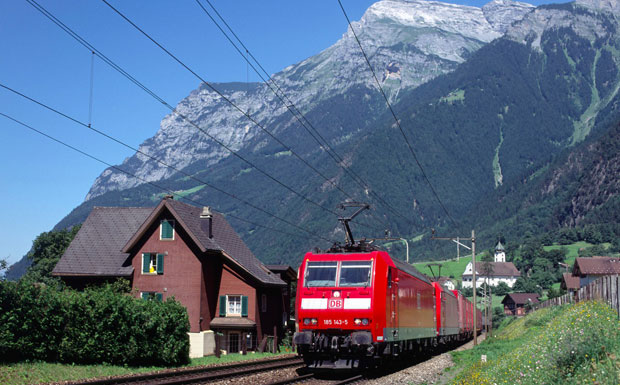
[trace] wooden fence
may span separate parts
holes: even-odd
[[[552,306],[556,306],[570,303],[574,303],[586,300],[599,300],[607,302],[618,313],[620,319],[620,275],[614,275],[612,276],[605,276],[596,280],[574,292],[570,292],[562,296],[547,300],[534,306],[537,309]]]

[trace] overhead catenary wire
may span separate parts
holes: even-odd
[[[343,158],[329,145],[329,143],[295,105],[282,89],[273,77],[272,78],[255,56],[249,50],[243,42],[228,23],[209,0],[205,0],[221,21],[235,38],[242,48],[239,48],[231,38],[199,0],[195,0],[204,13],[208,16],[220,31],[247,63],[263,81],[268,88],[282,103],[291,114],[297,119],[300,124],[326,153],[333,159],[335,163],[347,173],[351,179],[372,195],[392,212],[408,221],[412,220],[406,217],[393,207],[379,195],[356,173],[348,167],[345,166]],[[253,60],[265,76],[265,78],[254,65],[249,61],[248,56]]]
[[[445,213],[455,226],[455,227],[459,227],[455,220],[449,212],[437,193],[420,162],[401,125],[390,103],[388,98],[383,89],[370,62],[366,53],[363,48],[359,39],[345,10],[341,0],[337,0],[356,41],[371,72],[380,92],[384,99],[404,139],[407,146],[430,189],[431,189],[432,193]]]
[[[0,112],[0,115],[51,140],[85,156],[127,175],[137,179],[156,188],[179,198],[195,204],[199,206],[205,206],[204,204],[181,195],[173,191],[120,168],[82,150],[50,135],[23,122],[7,114]],[[283,234],[295,237],[301,237],[301,235],[287,232],[274,228],[256,223],[233,214],[227,214],[223,213],[227,216],[255,226],[264,228]],[[332,242],[331,241],[320,236],[310,233],[311,236]]]
[[[212,85],[205,79],[192,69],[175,55],[147,33],[120,11],[105,0],[101,0],[104,3],[142,34],[151,41],[204,84],[235,109],[243,115],[255,125],[288,151],[325,180],[326,181],[331,184],[344,194],[352,199],[352,197],[324,175],[317,169],[299,155],[289,146],[284,143],[255,119],[246,111],[241,108],[229,98]]]
[[[334,215],[338,216],[339,214],[332,210],[316,202],[284,183],[253,163],[249,160],[219,140],[197,125],[196,123],[180,112],[170,104],[127,72],[98,50],[79,35],[34,0],[25,0],[31,5],[49,19],[53,22],[86,48],[93,52],[102,60],[120,73],[143,90],[161,103],[175,114],[203,133],[216,143],[241,160],[246,163],[259,172],[279,185],[305,201]]]
[[[42,102],[28,96],[12,88],[0,83],[0,87],[5,89],[50,111],[67,119],[92,131],[131,150],[136,152],[158,163],[163,166],[175,171],[199,183],[214,190],[238,201],[263,213],[280,221],[305,232],[312,236],[330,242],[334,241],[320,236],[279,216],[259,207],[254,204],[231,193],[215,186],[195,176],[165,162],[106,133],[98,129],[52,107]],[[118,166],[113,169],[119,170]]]

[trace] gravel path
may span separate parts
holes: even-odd
[[[365,381],[365,385],[403,384],[405,385],[416,384],[432,384],[445,383],[453,377],[455,373],[443,373],[445,369],[453,366],[452,356],[448,353],[444,353],[431,358],[419,364],[415,365],[394,373],[377,379]],[[458,351],[470,349],[473,347],[473,340],[454,350]],[[485,338],[484,334],[478,337],[478,343],[482,342]]]

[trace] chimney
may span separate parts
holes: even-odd
[[[163,199],[166,200],[173,200],[174,198],[174,196],[172,195],[165,195]]]
[[[211,210],[209,206],[204,206],[202,212],[200,216],[201,219],[208,219],[208,234],[209,238],[213,238],[212,225],[212,220],[213,216]]]

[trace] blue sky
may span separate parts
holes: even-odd
[[[1,209],[6,219],[0,222],[2,237],[0,256],[13,264],[28,251],[35,236],[51,228],[83,200],[94,180],[106,167],[26,129],[0,116],[0,183]],[[24,93],[84,122],[88,122],[91,62],[91,54],[25,1],[1,1],[0,6],[0,83]],[[315,54],[335,43],[346,30],[347,25],[336,0],[291,1],[211,0],[214,5],[265,68],[271,74]],[[131,27],[102,2],[94,0],[36,0],[40,4],[110,58],[174,106],[199,84],[197,80]],[[129,1],[108,0],[210,82],[258,81],[258,77],[252,72],[194,1],[133,0]],[[92,119],[93,126],[135,147],[155,133],[168,110],[99,60],[95,58]],[[133,152],[0,88],[0,113],[9,115],[112,164],[119,164]],[[351,20],[358,20],[374,0],[342,0]],[[453,3],[481,6],[487,1],[449,1]],[[533,1],[535,5],[551,1]]]

